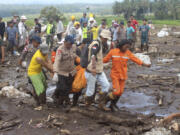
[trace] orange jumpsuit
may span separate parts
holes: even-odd
[[[110,60],[112,59],[112,63],[111,76],[113,87],[114,90],[113,95],[120,96],[123,94],[125,85],[125,81],[127,80],[127,72],[128,68],[127,67],[127,63],[129,59],[134,62],[138,64],[138,65],[142,65],[143,63],[143,62],[133,55],[133,53],[128,50],[124,53],[119,50],[121,49],[115,48],[117,49],[113,49],[106,55],[108,56],[104,57],[103,62],[106,63]]]

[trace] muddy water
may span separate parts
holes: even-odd
[[[141,113],[146,115],[151,114],[155,114],[157,116],[166,116],[170,114],[175,112],[179,112],[178,107],[177,109],[177,104],[175,103],[171,106],[159,106],[158,102],[155,96],[153,96],[147,95],[141,92],[139,92],[125,91],[121,98],[120,99],[118,103],[118,108],[119,106],[120,110],[125,110],[134,113]],[[170,94],[169,92],[168,94]]]

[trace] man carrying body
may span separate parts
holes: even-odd
[[[91,105],[93,98],[93,96],[95,92],[95,87],[97,81],[102,87],[102,89],[100,92],[100,101],[99,105],[100,109],[107,111],[109,111],[109,108],[106,108],[105,104],[104,99],[106,96],[109,90],[110,85],[105,74],[103,70],[103,46],[107,44],[107,40],[111,38],[111,32],[108,30],[102,30],[101,35],[100,33],[100,38],[98,41],[94,41],[89,45],[88,50],[89,48],[88,57],[88,61],[90,61],[86,69],[85,75],[87,82],[86,99],[86,104],[87,106]]]
[[[33,95],[36,100],[37,104],[38,105],[45,104],[46,102],[46,90],[47,86],[45,74],[43,73],[42,68],[44,67],[49,71],[52,73],[53,73],[53,69],[52,68],[49,64],[48,57],[49,50],[48,45],[44,44],[41,44],[40,47],[33,56],[31,60],[30,64],[28,68],[28,77],[29,77],[34,89],[34,95]]]
[[[74,78],[74,77],[76,73],[75,65],[75,61],[79,63],[80,61],[79,57],[77,57],[76,52],[76,47],[74,44],[74,39],[72,36],[68,35],[65,38],[64,44],[60,46],[57,50],[56,55],[55,62],[53,66],[54,72],[58,74],[58,79],[57,86],[56,90],[54,94],[54,99],[56,103],[57,100],[58,105],[63,105],[69,103],[69,94],[72,89],[72,85]]]

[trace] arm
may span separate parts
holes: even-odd
[[[63,60],[62,59],[62,57],[61,50],[59,49],[57,49],[56,54],[55,61],[53,65],[53,69],[55,73],[56,72],[57,74],[58,70],[59,64],[58,65],[59,61]]]
[[[28,48],[29,50],[28,45],[26,45],[19,60],[19,65],[23,64],[22,63],[22,60],[23,62],[26,57],[28,53]]]
[[[175,118],[179,118],[180,117],[180,113],[174,113],[176,114],[172,114],[167,117],[164,118],[163,122],[166,123],[170,122]]]
[[[98,44],[96,44],[92,46],[91,51],[92,57],[91,55],[92,63],[92,68],[93,72],[92,70],[93,75],[96,75],[96,56],[97,54],[100,50],[100,48]]]
[[[134,56],[134,54],[129,51],[129,55],[128,53],[130,60],[139,65],[145,66],[146,67],[150,67],[152,65],[150,64],[146,64],[141,61],[141,60]]]
[[[79,64],[80,64],[80,58],[77,56],[75,60],[76,63]]]
[[[134,54],[129,51],[129,55],[128,53],[130,60],[139,65],[143,65],[143,62],[141,60],[134,56]]]
[[[49,60],[45,59],[47,60],[42,60],[42,59],[37,57],[36,59],[39,64],[40,64],[52,73],[53,73],[53,69],[52,68],[48,63],[47,61]]]
[[[112,60],[112,51],[111,51],[104,57],[103,62],[104,63],[108,63],[111,58]]]

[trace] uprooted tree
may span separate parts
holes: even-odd
[[[54,19],[52,20],[61,19],[65,19],[65,18],[62,12],[55,7],[51,6],[50,6],[43,8],[40,13],[40,17],[46,18],[47,20]]]

